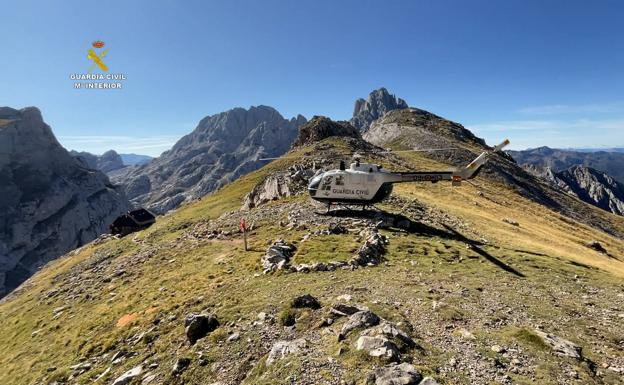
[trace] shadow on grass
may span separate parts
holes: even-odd
[[[394,214],[379,209],[371,210],[352,210],[341,209],[332,211],[327,215],[338,217],[347,217],[364,218],[374,220],[379,220],[378,227],[393,231],[404,231],[409,233],[427,236],[435,236],[447,239],[459,241],[468,244],[470,248],[487,260],[503,270],[512,274],[518,277],[526,277],[523,273],[506,264],[483,249],[484,243],[466,237],[449,226],[443,224],[444,229],[436,228],[420,222],[417,222],[401,214]]]

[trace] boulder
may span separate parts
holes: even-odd
[[[284,269],[289,266],[290,260],[296,250],[296,246],[289,244],[282,240],[278,240],[272,245],[268,249],[266,253],[262,258],[262,262],[264,273],[272,272],[277,270]]]
[[[319,309],[321,306],[319,302],[316,298],[309,294],[307,294],[296,297],[292,300],[291,307],[296,308],[304,308]]]
[[[572,342],[551,334],[549,334],[540,330],[535,330],[535,332],[542,340],[545,344],[551,347],[551,348],[557,355],[571,357],[579,360],[582,359],[581,347],[577,345]]]
[[[187,369],[191,362],[191,358],[181,357],[176,360],[173,366],[172,371],[173,374],[179,374],[183,372],[183,371]]]
[[[129,384],[132,380],[140,375],[141,375],[143,369],[141,365],[139,365],[129,370],[116,379],[112,384],[113,385],[124,385]]]
[[[347,234],[348,232],[348,230],[343,226],[339,224],[331,224],[328,226],[328,230],[329,234],[336,234],[334,235]]]
[[[250,193],[246,195],[242,208],[244,210],[248,210],[274,200],[292,195],[288,179],[280,175],[269,175],[264,181],[264,182],[254,187]]]
[[[364,331],[362,334],[364,335],[383,336],[389,338],[395,338],[399,340],[407,346],[411,348],[415,347],[416,345],[415,341],[405,332],[397,327],[396,325],[390,322],[383,320],[380,324]]]
[[[186,317],[185,322],[185,332],[188,339],[191,345],[194,345],[197,340],[202,338],[219,327],[219,323],[216,317],[210,314],[191,314]]]
[[[306,340],[302,338],[290,341],[279,341],[274,344],[270,352],[266,362],[267,366],[270,365],[276,361],[282,359],[291,354],[299,353],[307,345]]]
[[[588,243],[587,242],[587,247],[599,252],[603,254],[607,254],[607,251],[601,243],[597,241],[592,241]]]
[[[376,325],[380,323],[380,318],[375,314],[368,310],[362,310],[364,311],[359,311],[351,315],[347,321],[345,322],[339,335],[339,339],[343,339],[351,330],[356,329],[364,329],[369,328]]]
[[[381,262],[385,251],[385,245],[386,241],[384,236],[378,233],[377,229],[372,229],[368,231],[366,239],[364,243],[350,262],[352,266],[359,266],[376,265]]]
[[[421,384],[422,376],[413,365],[406,363],[397,364],[393,363],[376,369],[368,376],[367,385],[417,385]]]
[[[400,355],[398,348],[393,342],[382,336],[378,336],[372,337],[363,335],[358,338],[355,345],[356,350],[365,350],[371,357],[378,357],[392,361],[396,361],[399,359]]]
[[[341,303],[338,303],[333,305],[330,309],[330,313],[339,317],[353,315],[353,314],[366,309],[362,309],[356,306],[349,305]]]

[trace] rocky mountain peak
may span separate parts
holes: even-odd
[[[106,176],[101,172],[86,168],[73,157],[58,143],[50,127],[44,123],[40,111],[33,107],[17,110],[5,107],[0,109],[0,177],[0,296],[18,285],[46,262],[90,241],[105,231],[114,218],[129,207],[124,196],[113,187]]]
[[[0,131],[6,138],[11,137],[14,141],[1,143],[0,145],[11,145],[15,146],[24,143],[36,144],[45,146],[60,147],[60,145],[53,134],[51,129],[48,125],[44,123],[40,110],[35,107],[27,107],[19,110],[8,107],[0,107]],[[11,151],[8,149],[4,149],[4,151]]]
[[[382,87],[382,88],[372,91],[366,100],[360,98],[356,100],[353,113],[353,116],[350,122],[355,127],[362,132],[367,131],[371,123],[391,110],[402,109],[408,108],[407,104],[404,100],[389,93],[387,89]]]
[[[259,105],[247,109],[239,107],[203,118],[192,132],[179,140],[171,149],[144,166],[131,168],[126,172],[116,174],[113,179],[124,186],[127,195],[136,205],[146,205],[157,213],[162,213],[177,207],[183,202],[198,198],[245,174],[265,165],[259,158],[280,156],[287,151],[297,135],[299,127],[307,121],[301,114],[289,120],[284,118],[277,110],[269,106]]]
[[[347,121],[339,121],[335,122],[328,118],[323,116],[314,116],[309,122],[300,127],[298,136],[293,144],[293,148],[314,143],[332,136],[344,136],[348,137],[361,138],[360,132]]]

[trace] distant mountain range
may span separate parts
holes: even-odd
[[[87,167],[108,173],[125,167],[146,164],[154,158],[146,155],[128,154],[118,154],[116,151],[112,150],[107,151],[101,155],[97,155],[87,152],[79,152],[72,150],[70,154],[81,161]]]
[[[129,154],[119,154],[121,158],[124,165],[129,166],[146,164],[150,162],[154,158],[150,156],[131,153]]]
[[[598,152],[609,152],[624,153],[624,148],[616,147],[612,147],[614,148],[574,148],[564,149],[569,151],[584,152],[591,152],[589,153]]]
[[[559,172],[567,169],[573,166],[580,165],[602,171],[612,177],[620,183],[624,183],[624,152],[586,151],[555,149],[547,147],[541,147],[520,151],[506,151],[522,166],[530,165],[542,169],[550,168],[554,172]]]

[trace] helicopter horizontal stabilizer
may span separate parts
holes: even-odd
[[[502,150],[506,146],[511,142],[507,138],[504,141],[496,146],[490,151],[485,151],[483,152],[469,164],[465,167],[457,172],[453,176],[453,185],[460,185],[462,179],[471,179],[475,177],[487,161],[489,156],[494,152]]]

